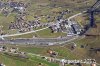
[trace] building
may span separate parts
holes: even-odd
[[[80,25],[76,24],[72,24],[71,26],[73,30],[73,33],[76,34],[80,34],[82,29],[81,29]]]
[[[96,66],[96,64],[92,63],[94,64],[89,65],[92,66]]]

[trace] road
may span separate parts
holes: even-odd
[[[0,43],[4,43],[15,44],[42,44],[40,45],[45,44],[53,45],[59,43],[59,44],[63,44],[63,43],[71,41],[78,38],[78,36],[71,35],[73,36],[68,36],[60,38],[35,38],[28,39],[26,38],[22,39],[20,38],[21,39],[8,40],[10,39],[6,40],[0,40]],[[0,36],[1,38],[6,37],[16,36],[23,35],[36,32],[39,31],[49,28],[50,27],[45,27],[47,28],[38,29],[40,30],[31,31],[23,33],[14,34],[8,35],[4,35]],[[77,14],[76,14],[68,18],[68,23],[69,25],[72,24],[71,19],[82,14],[83,13],[79,13]]]
[[[83,12],[76,14],[68,18],[68,22],[69,21],[73,18],[78,16],[81,15],[87,11],[83,11]]]
[[[72,16],[68,18],[68,22],[70,26],[72,23],[71,19],[72,19],[80,15],[81,15],[87,11],[83,11],[82,13],[79,13]]]
[[[56,38],[29,38],[31,39],[27,38],[29,39],[26,38],[22,39],[24,38],[20,38],[11,40],[7,39],[9,40],[0,40],[0,44],[1,43],[5,44],[3,43],[11,44],[31,44],[44,45],[50,45],[63,44],[63,43],[71,41],[78,38],[78,36],[66,36],[68,37]]]
[[[38,30],[33,31],[35,30],[23,33],[14,34],[8,35],[1,35],[0,37],[6,37],[17,36],[28,34],[33,33],[40,31],[41,31],[48,28],[48,27],[43,28]]]
[[[33,31],[35,30],[23,33],[14,34],[8,35],[1,35],[0,37],[3,38],[1,37],[6,37],[17,36],[27,34],[36,32],[49,28],[49,26],[38,30]],[[77,13],[79,14],[76,14],[68,18],[68,23],[69,25],[72,24],[71,19],[73,19],[73,18],[78,16],[82,14],[82,13]],[[87,11],[83,11],[83,13],[86,12]],[[51,23],[50,22],[50,24],[51,24]]]

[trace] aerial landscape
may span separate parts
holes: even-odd
[[[100,66],[100,0],[0,0],[0,66]]]

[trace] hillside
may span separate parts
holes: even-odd
[[[24,3],[25,5],[25,11],[20,12],[18,11],[13,11],[13,9],[6,5],[5,7],[3,6],[0,10],[0,35],[3,35],[8,34],[6,35],[18,33],[24,33],[24,31],[23,32],[20,31],[26,29],[29,27],[25,27],[28,25],[26,24],[31,25],[31,22],[35,22],[36,20],[36,24],[37,23],[39,19],[39,23],[43,24],[50,23],[55,23],[57,20],[58,16],[60,16],[62,12],[65,12],[62,19],[66,20],[69,17],[78,13],[85,11],[93,5],[96,0],[0,0],[1,2],[5,2],[7,3],[11,1]],[[63,44],[65,45],[45,46],[25,45],[22,45],[0,44],[0,46],[5,46],[8,48],[12,48],[10,47],[16,48],[16,47],[18,48],[20,52],[30,53],[37,54],[45,56],[50,56],[52,55],[48,54],[48,50],[52,50],[55,52],[57,52],[57,54],[56,58],[74,59],[88,59],[93,58],[91,59],[96,59],[97,62],[100,63],[100,51],[91,51],[91,49],[96,49],[100,48],[100,15],[96,14],[95,17],[96,22],[97,26],[96,28],[90,28],[89,31],[85,32],[89,35],[94,35],[92,36],[86,36],[83,38],[82,38],[83,36],[80,36],[79,39],[77,39],[71,42],[67,43]],[[7,66],[59,66],[59,63],[57,62],[52,62],[44,60],[43,59],[39,57],[39,58],[35,56],[27,56],[29,57],[28,59],[24,59],[16,56],[11,55],[1,52],[0,53],[0,63],[4,63]],[[12,37],[8,37],[7,39],[20,38],[32,38],[35,36],[39,38],[47,38],[64,37],[68,34],[62,32],[52,33],[52,32],[49,28],[44,30],[32,33],[19,36]],[[88,23],[89,23],[89,15],[85,13],[85,14],[82,15],[75,18],[74,20],[80,24],[82,28],[83,27]],[[44,26],[36,28],[36,27],[29,30],[26,30],[25,32],[29,32],[28,31],[41,29],[46,27],[47,26]],[[17,24],[17,27],[13,28],[10,29],[10,26],[16,26]],[[72,50],[74,44],[77,46],[73,49]],[[71,65],[67,65],[69,66],[73,66],[73,64]],[[91,66],[89,65],[83,65],[86,66]],[[7,13],[7,15],[4,14]],[[41,65],[42,64],[44,65]]]

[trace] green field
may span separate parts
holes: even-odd
[[[70,13],[64,15],[64,19],[66,19],[71,16],[75,14],[79,13],[86,10],[93,5],[96,0],[13,0],[16,1],[22,1],[26,3],[28,3],[28,8],[26,9],[26,13],[27,15],[25,17],[26,22],[34,20],[36,20],[37,19],[33,17],[36,16],[41,17],[41,18],[40,22],[47,23],[48,21],[46,16],[51,16],[49,20],[50,22],[54,22],[57,20],[54,18],[60,15],[59,12],[62,12],[64,10],[70,10]],[[71,42],[64,44],[66,45],[50,46],[43,46],[25,45],[11,45],[1,44],[9,47],[18,47],[20,51],[24,51],[22,52],[37,54],[45,56],[51,56],[46,52],[51,49],[52,50],[58,53],[57,58],[74,59],[84,59],[91,58],[96,59],[99,64],[100,62],[100,52],[97,52],[97,53],[89,51],[90,48],[99,48],[100,46],[100,36],[94,36],[96,37],[90,36],[92,37],[86,37],[82,39],[79,38],[79,40],[75,40]],[[29,59],[23,59],[18,57],[7,55],[9,54],[1,53],[0,51],[0,63],[4,63],[7,66],[40,66],[37,64],[42,63],[43,65],[44,66],[59,66],[59,64],[58,63],[54,63],[48,62],[44,60],[39,57],[34,56],[32,55],[28,55],[29,57]],[[39,38],[41,37],[45,38],[49,38],[62,37],[66,36],[66,34],[61,32],[55,33],[51,33],[51,31],[50,29],[47,29],[37,32],[23,35],[19,36],[12,37],[8,37],[8,39],[19,38],[33,38],[31,37],[35,36]],[[5,16],[0,12],[0,26],[4,26],[3,27],[2,29],[5,34],[14,34],[18,33],[18,30],[8,30],[10,23],[15,21],[15,17],[17,16],[17,12],[16,14],[15,12],[8,15],[7,17]],[[87,24],[88,22],[89,24],[89,19],[86,14],[79,16],[74,19],[82,26]],[[97,26],[100,26],[100,15],[95,15],[95,19],[96,19]],[[77,47],[73,50],[71,50],[71,46],[73,43],[73,42],[77,44]],[[96,34],[95,30],[97,30],[99,33],[100,35],[100,27],[96,28],[92,28],[95,29],[91,31],[95,34]],[[86,47],[85,48],[81,48],[82,45]],[[40,28],[36,28],[38,29],[34,29],[32,30],[42,29]],[[71,65],[66,65],[69,66],[73,66]],[[88,65],[83,65],[86,66],[90,66]],[[2,1],[6,1],[8,0],[4,0]],[[41,27],[43,28],[45,27]]]
[[[46,52],[51,49],[52,50],[58,53],[59,54],[55,57],[59,58],[63,59],[61,58],[69,59],[73,59],[71,60],[76,59],[83,59],[92,58],[91,56],[87,54],[88,50],[85,48],[80,48],[81,43],[80,45],[81,42],[76,44],[78,44],[78,45],[76,49],[75,50],[71,50],[70,47],[70,42],[69,45],[64,45],[60,46],[62,45],[56,46],[41,46],[43,47],[39,46],[36,46],[32,45],[34,46],[30,45],[6,45],[4,46],[11,47],[18,47],[20,51],[25,51],[23,52],[37,54],[44,56],[48,56],[50,55]],[[12,57],[4,54],[0,54],[0,58],[1,62],[2,62],[7,65],[8,65],[8,66],[12,64],[12,65],[15,64],[14,66],[18,66],[18,64],[19,64],[23,65],[28,66],[29,63],[31,65],[29,66],[33,65],[33,66],[38,64],[39,63],[43,63],[44,65],[45,66],[60,66],[58,64],[54,63],[52,63],[45,61],[38,57],[31,55],[29,55],[30,60],[29,58],[29,60],[25,59],[24,60],[19,58],[16,59],[16,57]],[[10,63],[11,62],[7,62],[7,60],[9,61],[13,61]],[[97,61],[99,62],[99,58]],[[84,66],[88,66],[90,65],[86,65]],[[96,57],[92,57],[94,58]]]
[[[10,39],[11,38],[33,38],[33,36],[35,36],[39,38],[42,38],[40,37],[45,38],[52,38],[61,37],[62,36],[63,37],[67,35],[66,33],[59,32],[55,33],[51,33],[51,30],[48,28],[34,33],[25,34],[25,35],[16,36],[12,37],[14,36],[10,37],[6,37]]]
[[[78,54],[78,53],[84,53],[85,54],[84,52],[86,51],[84,51],[85,49],[82,49],[78,47],[78,48],[76,48],[75,50],[72,50],[70,49],[70,44],[69,45],[63,45],[63,46],[58,45],[58,46],[44,46],[44,47],[43,46],[41,47],[41,46],[35,46],[34,45],[32,46],[32,45],[5,45],[9,47],[18,47],[20,51],[28,52],[28,53],[35,53],[35,54],[39,54],[45,56],[46,55],[46,56],[49,56],[49,54],[47,53],[48,50],[50,50],[50,49],[57,52],[58,53],[58,56],[57,56],[58,58],[66,58],[66,59],[80,59],[80,58],[86,58],[81,56],[83,56]],[[74,51],[78,52],[77,54]],[[81,51],[84,51],[84,52],[81,52]],[[80,52],[79,51],[80,50]],[[79,55],[79,56],[78,55]]]
[[[46,62],[48,61],[43,60],[39,57],[29,55],[29,59],[22,59],[18,57],[12,56],[5,54],[1,53],[3,54],[0,53],[0,62],[6,65],[7,66],[30,66],[28,65],[33,66],[38,66],[40,62],[41,64],[42,62],[43,66],[58,66],[58,64],[56,63]]]
[[[42,17],[41,18],[41,20],[39,21],[44,22],[48,22],[46,18],[47,15],[51,16],[50,21],[53,22],[55,21],[54,17],[58,16],[60,14],[56,12],[61,12],[61,11],[65,10],[69,9],[67,10],[71,10],[71,13],[64,15],[65,16],[64,19],[65,19],[74,14],[81,12],[81,10],[87,8],[85,7],[91,6],[94,2],[95,1],[87,0],[90,2],[86,5],[83,4],[85,3],[79,0],[75,1],[64,0],[62,1],[59,0],[55,1],[55,2],[51,0],[52,1],[48,0],[27,0],[29,1],[25,0],[15,0],[18,1],[22,1],[26,3],[30,3],[30,4],[26,10],[26,13],[29,15],[26,15],[26,19],[24,20],[28,21],[35,20],[34,16]],[[3,26],[3,29],[6,33],[6,29],[7,31],[10,23],[15,21],[15,16],[18,14],[14,12],[14,13],[9,14],[6,18],[3,14],[0,13],[0,26]],[[53,5],[56,5],[56,7],[51,6]],[[76,8],[81,8],[79,10]],[[40,16],[42,15],[45,17]],[[6,1],[8,0],[3,0]],[[67,7],[66,5],[67,3]],[[74,6],[76,7],[73,7]]]

